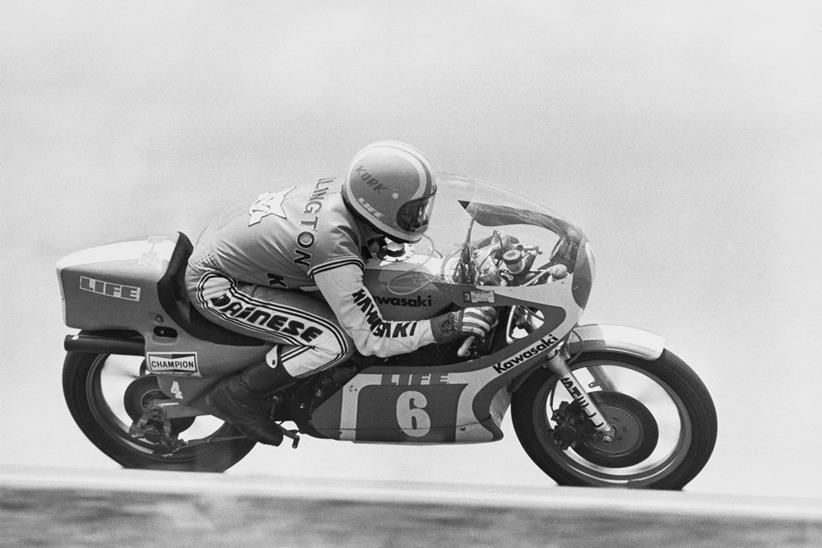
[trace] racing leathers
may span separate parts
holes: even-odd
[[[384,319],[363,281],[363,250],[371,237],[378,236],[370,227],[356,219],[343,202],[338,180],[320,179],[309,185],[288,187],[276,192],[263,193],[252,203],[227,214],[207,227],[196,243],[187,272],[187,288],[193,303],[209,319],[234,331],[274,342],[276,346],[269,354],[268,367],[280,365],[292,377],[303,376],[344,361],[356,348],[361,354],[385,357],[408,352],[437,341],[450,340],[473,331],[481,335],[493,319],[459,314],[440,316],[432,330],[432,320],[392,321]]]

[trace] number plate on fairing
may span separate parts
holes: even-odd
[[[465,385],[434,385],[392,386],[374,385],[365,387],[360,390],[357,405],[357,418],[356,441],[408,442],[421,443],[447,443],[455,441],[458,402]]]

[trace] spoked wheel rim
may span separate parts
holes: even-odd
[[[164,398],[162,392],[156,386],[156,381],[146,374],[140,357],[99,354],[95,357],[91,364],[89,373],[84,380],[88,407],[97,424],[109,438],[122,447],[123,451],[140,454],[158,463],[183,464],[196,461],[199,455],[195,447],[185,447],[173,453],[163,449],[158,443],[133,437],[129,432],[137,411],[153,397]],[[231,426],[211,416],[172,420],[172,429],[186,442],[215,440],[230,435]]]
[[[679,395],[660,377],[626,360],[610,359],[585,359],[571,365],[571,369],[596,402],[601,402],[605,414],[617,427],[617,438],[613,446],[594,439],[588,439],[564,450],[553,437],[557,423],[551,418],[562,401],[573,402],[569,393],[552,377],[538,391],[533,410],[535,424],[539,426],[536,434],[544,451],[550,454],[553,461],[572,475],[588,484],[641,487],[652,483],[681,466],[694,435],[692,422]]]

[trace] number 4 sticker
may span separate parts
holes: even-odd
[[[413,437],[424,437],[431,431],[431,422],[430,417],[424,409],[427,405],[427,400],[424,394],[417,391],[406,391],[399,395],[396,406],[396,414],[398,423],[403,432],[407,435]]]
[[[178,381],[173,381],[170,388],[170,392],[173,394],[176,399],[184,399],[184,397]]]

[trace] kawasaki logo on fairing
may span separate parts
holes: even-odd
[[[425,298],[419,295],[414,298],[407,298],[376,296],[375,297],[378,304],[383,304],[395,306],[412,307],[425,307],[432,306],[432,298],[430,295]]]
[[[494,365],[493,368],[496,372],[500,374],[517,365],[526,361],[547,349],[559,340],[550,333],[546,338],[542,339],[537,343],[527,348],[515,356],[509,359]]]

